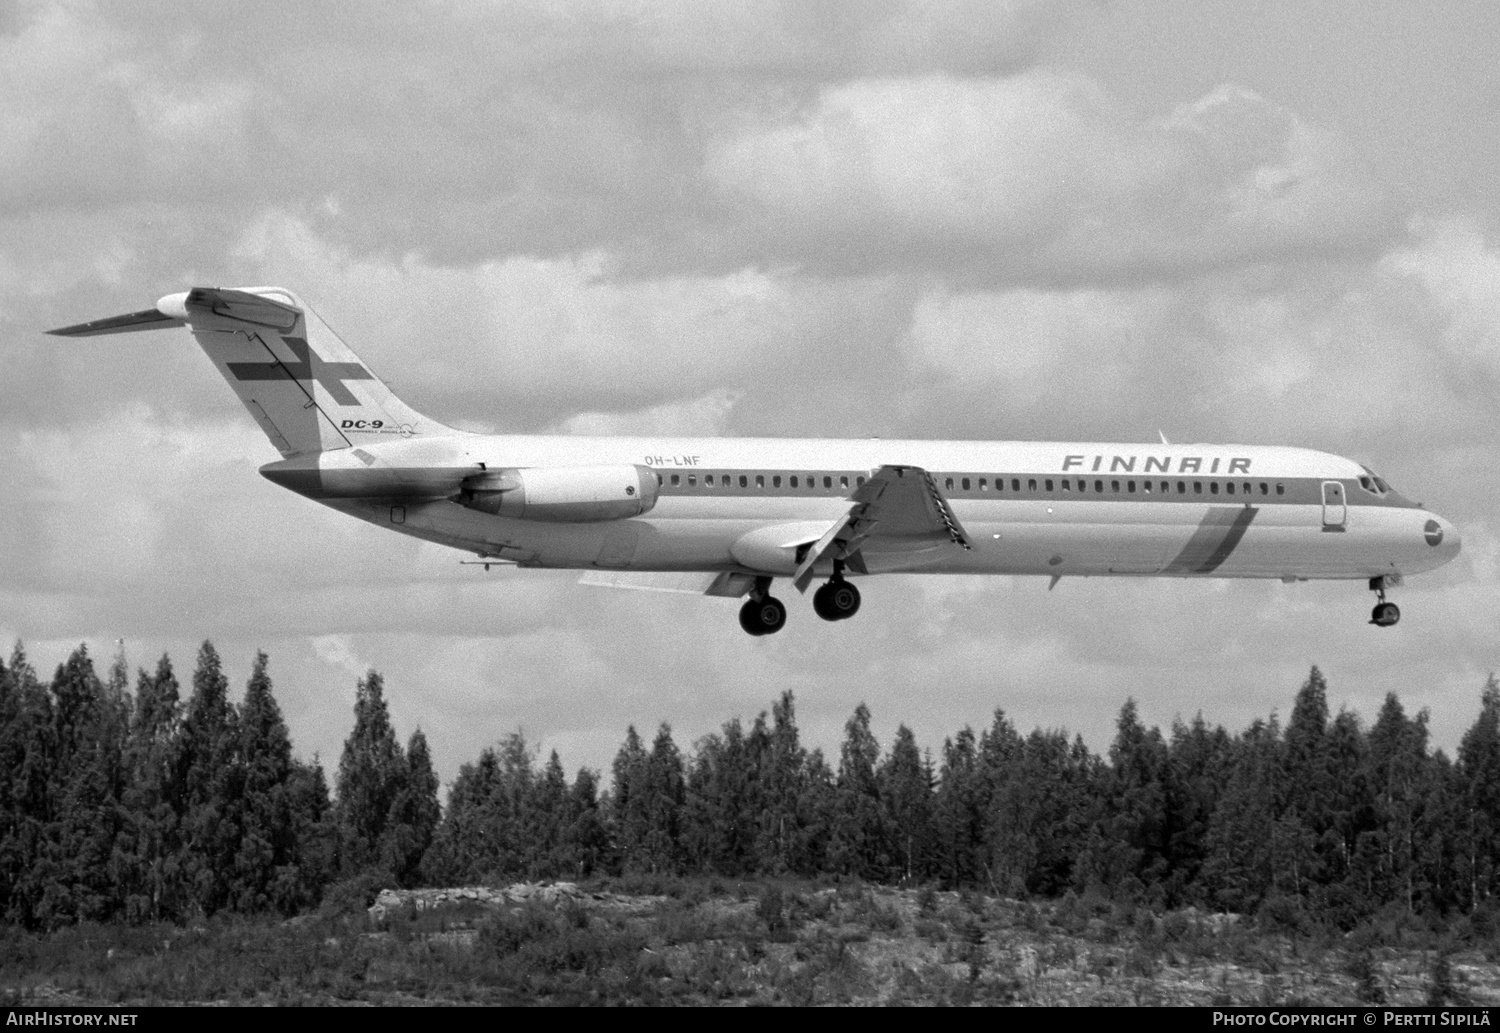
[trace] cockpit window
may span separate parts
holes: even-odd
[[[1359,484],[1367,492],[1378,497],[1382,497],[1393,492],[1386,482],[1367,468],[1362,467],[1364,474],[1359,477]]]

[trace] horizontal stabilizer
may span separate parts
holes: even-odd
[[[80,337],[179,327],[186,326],[186,321],[166,314],[156,308],[87,322],[47,331],[50,335],[73,337]]]

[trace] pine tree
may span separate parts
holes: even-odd
[[[883,849],[886,837],[881,821],[880,794],[876,771],[880,753],[879,746],[870,728],[870,712],[862,702],[845,726],[845,736],[841,749],[834,817],[829,846],[830,860],[837,871],[870,879],[879,879],[890,872],[890,859]]]
[[[293,759],[286,785],[286,796],[296,852],[291,862],[277,870],[273,894],[273,907],[284,914],[294,914],[318,903],[326,886],[336,877],[338,869],[338,832],[322,765],[315,759],[309,764]]]
[[[278,881],[284,878],[283,870],[295,861],[298,846],[288,789],[292,768],[291,743],[267,673],[268,656],[260,651],[256,656],[238,720],[242,791],[240,837],[229,894],[232,908],[243,913],[256,913],[289,903],[278,899]]]
[[[182,735],[181,762],[185,770],[186,806],[182,825],[185,845],[185,870],[194,904],[205,913],[214,913],[230,904],[230,880],[239,846],[242,799],[242,772],[238,763],[238,732],[236,714],[228,698],[228,688],[218,655],[211,643],[205,641],[200,649]]]
[[[670,726],[664,722],[659,729],[646,764],[646,776],[643,787],[645,824],[646,833],[641,844],[640,870],[656,873],[675,874],[680,870],[679,841],[679,818],[684,798],[685,786],[681,756],[672,738]]]
[[[102,921],[113,917],[122,902],[114,863],[116,842],[122,826],[123,748],[125,729],[120,706],[98,679],[85,646],[79,646],[57,670],[51,688],[54,700],[54,740],[57,750],[52,762],[49,794],[52,800],[42,864],[47,882],[37,915],[47,926],[82,920]]]
[[[532,816],[534,855],[528,867],[528,874],[533,878],[554,878],[571,870],[563,856],[566,833],[572,819],[567,782],[557,751],[553,750],[534,785],[530,808]]]
[[[50,783],[54,753],[52,700],[25,656],[24,648],[18,641],[0,679],[0,809],[0,897],[5,921],[33,927],[41,923],[41,907],[47,880],[43,862],[47,828],[52,814]]]
[[[1145,887],[1164,884],[1168,877],[1171,834],[1169,805],[1170,763],[1169,752],[1158,728],[1146,729],[1139,720],[1135,699],[1128,698],[1116,722],[1117,735],[1110,749],[1110,770],[1106,781],[1108,800],[1100,831],[1101,840],[1090,861],[1096,867],[1091,876],[1109,887],[1130,887],[1131,893],[1140,893]]]
[[[758,831],[758,773],[739,719],[735,718],[724,724],[722,734],[709,734],[699,741],[687,769],[680,843],[687,864],[692,870],[733,876],[746,873],[756,868],[756,839]]]
[[[618,866],[621,871],[649,871],[650,859],[646,843],[649,831],[649,799],[646,788],[649,757],[633,725],[627,727],[626,739],[612,764],[613,788],[610,803],[610,823],[618,856]]]
[[[179,741],[181,714],[180,690],[168,655],[162,654],[154,674],[139,670],[125,758],[127,781],[123,799],[129,828],[129,843],[122,843],[126,918],[132,921],[156,920],[180,917],[190,898],[185,880],[181,825],[186,805]]]
[[[1399,899],[1415,914],[1418,894],[1424,887],[1418,870],[1419,840],[1425,833],[1425,803],[1429,793],[1431,768],[1427,751],[1427,713],[1423,711],[1414,719],[1408,719],[1395,693],[1389,693],[1369,734],[1368,770],[1370,784],[1375,793],[1376,831],[1370,835],[1380,858],[1379,871],[1384,883],[1377,891],[1383,900]]]
[[[446,808],[432,844],[423,859],[422,876],[430,885],[461,884],[495,874],[495,853],[486,820],[486,810],[499,782],[499,761],[494,749],[485,748],[476,762],[463,764],[450,789]]]
[[[1168,807],[1170,835],[1168,845],[1171,873],[1165,886],[1168,906],[1206,902],[1206,891],[1202,881],[1202,870],[1207,857],[1209,831],[1231,771],[1230,738],[1222,726],[1209,730],[1200,712],[1189,725],[1175,721],[1170,745]]]
[[[933,779],[930,764],[924,762],[911,730],[903,723],[898,728],[890,753],[878,771],[881,824],[886,835],[886,853],[894,862],[895,870],[892,874],[905,881],[922,881],[929,875],[931,864],[932,828],[932,795]]]
[[[392,805],[390,819],[382,841],[385,855],[383,866],[393,874],[397,883],[405,888],[419,883],[423,858],[431,845],[441,817],[441,811],[438,799],[439,783],[432,767],[429,747],[425,736],[419,727],[411,736],[405,755],[407,770],[399,792]]]
[[[974,885],[986,885],[988,881],[984,863],[983,846],[985,810],[975,735],[967,725],[952,738],[945,740],[933,804],[934,873],[947,888]]]
[[[1460,833],[1460,877],[1466,885],[1468,908],[1474,910],[1493,897],[1500,889],[1497,867],[1500,862],[1500,682],[1492,672],[1482,691],[1480,715],[1464,735],[1457,753],[1457,771],[1463,795]]]
[[[1281,796],[1280,727],[1274,716],[1269,723],[1258,720],[1235,740],[1232,748],[1233,770],[1223,792],[1209,829],[1208,856],[1204,866],[1204,882],[1215,905],[1233,911],[1253,911],[1272,889],[1284,889],[1280,884],[1284,869],[1277,850],[1288,845],[1275,836],[1279,816],[1277,802]]]
[[[564,833],[562,855],[566,862],[566,871],[576,879],[591,875],[604,864],[609,855],[608,831],[600,811],[598,796],[598,776],[590,769],[580,769],[569,792],[569,808],[570,822]]]
[[[758,719],[756,741],[761,744],[752,798],[746,801],[747,818],[752,821],[758,816],[758,830],[754,850],[756,869],[770,875],[808,870],[807,827],[811,816],[806,811],[807,792],[806,753],[801,744],[795,717],[795,704],[792,692],[788,689],[772,707],[772,725],[766,730],[764,714]]]
[[[407,776],[407,763],[391,726],[380,674],[372,669],[357,685],[353,728],[345,742],[338,769],[336,819],[339,832],[340,866],[345,878],[365,873],[385,881],[395,881],[396,875],[385,863],[388,859],[382,848],[394,803],[402,792]]]

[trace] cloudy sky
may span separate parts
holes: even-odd
[[[806,739],[835,753],[844,720],[866,700],[883,743],[905,721],[927,748],[1003,706],[1021,728],[1067,726],[1102,753],[1127,695],[1151,724],[1202,714],[1235,730],[1289,702],[1314,662],[1328,675],[1332,700],[1372,719],[1385,692],[1431,711],[1435,742],[1451,750],[1474,715],[1485,674],[1500,666],[1500,476],[1500,76],[1500,12],[1490,0],[1100,0],[812,0],[345,3],[8,0],[0,8],[0,462],[8,520],[0,538],[0,637],[22,640],[44,676],[81,640],[105,661],[122,638],[133,666],[169,651],[186,680],[199,641],[212,638],[239,686],[263,648],[300,752],[336,765],[359,673],[382,670],[399,732],[425,728],[444,776],[515,728],[574,767],[607,767],[627,727],[671,722],[681,745],[794,689]],[[868,582],[859,618],[828,626],[799,600],[782,635],[752,640],[737,628],[734,602],[578,587],[568,572],[477,572],[454,554],[353,521],[270,485],[255,470],[276,455],[186,332],[60,341],[41,329],[145,307],[193,284],[268,284],[295,288],[415,408],[472,430],[844,436],[1213,441],[1302,445],[1352,456],[1457,523],[1465,538],[1460,560],[1399,590],[1401,626],[1372,629],[1363,584],[1143,581],[885,577]]]

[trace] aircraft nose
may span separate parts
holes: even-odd
[[[1456,557],[1461,548],[1461,537],[1457,529],[1450,521],[1434,514],[1426,521],[1423,528],[1423,536],[1426,542],[1441,558],[1441,562],[1445,563]]]

